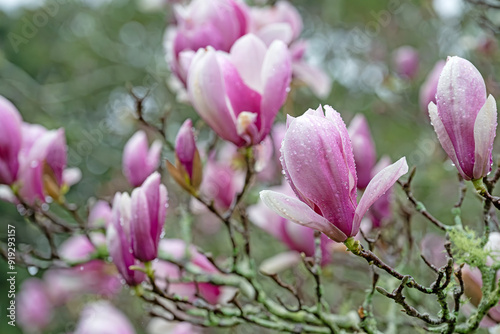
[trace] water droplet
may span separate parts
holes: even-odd
[[[34,266],[28,266],[27,269],[29,274],[33,276],[37,274],[38,272],[38,267]]]

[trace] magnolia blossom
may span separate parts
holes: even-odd
[[[45,202],[47,195],[57,200],[63,193],[63,184],[64,186],[63,174],[67,161],[67,149],[64,129],[54,130],[49,131],[40,126],[34,126],[26,124],[22,127],[23,133],[23,147],[19,156],[20,162],[19,182],[20,186],[19,195],[26,201],[31,204],[37,200]]]
[[[0,119],[2,120],[0,123],[0,184],[4,184],[11,185],[17,178],[19,166],[18,155],[21,149],[22,138],[21,129],[22,120],[20,114],[13,104],[2,96],[0,96]]]
[[[448,58],[440,76],[436,95],[437,103],[432,102],[428,105],[430,118],[442,147],[454,164],[461,175],[465,180],[474,180],[483,178],[491,171],[493,142],[496,134],[497,120],[497,110],[495,98],[489,94],[487,99],[485,83],[479,72],[469,61],[456,56]]]
[[[131,196],[131,219],[130,221],[132,246],[134,257],[144,262],[153,260],[157,257],[158,245],[163,228],[166,216],[168,204],[167,189],[161,182],[160,174],[156,172],[149,176],[141,187],[134,189]]]
[[[148,143],[146,135],[143,131],[137,131],[130,139],[124,147],[123,156],[123,173],[131,185],[135,187],[140,186],[148,176],[158,168],[160,161],[160,157],[162,145],[158,139],[152,144],[150,149],[148,151]]]
[[[99,259],[93,259],[97,251],[96,247],[103,247],[106,242],[105,236],[98,232],[89,234],[92,242],[84,235],[74,235],[63,242],[59,248],[59,254],[62,260],[71,265],[78,264],[72,267],[51,269],[44,274],[44,280],[47,282],[48,290],[54,305],[61,305],[65,303],[69,300],[83,294],[89,293],[104,296],[111,296],[117,293],[121,288],[121,284],[116,271],[111,264]]]
[[[47,284],[38,278],[29,278],[24,281],[20,287],[16,302],[17,313],[14,314],[18,316],[18,322],[25,332],[30,333],[37,333],[42,331],[45,327],[49,325],[53,315],[53,306],[47,291]]]
[[[371,173],[376,161],[376,156],[375,145],[366,118],[361,114],[357,114],[350,123],[348,130],[349,136],[351,140],[352,148],[355,162],[358,181],[357,186],[360,189],[365,189],[372,177]]]
[[[296,195],[298,199],[275,192],[267,190],[261,192],[261,198],[265,204],[281,216],[299,224],[318,230],[337,242],[342,242],[358,233],[361,220],[371,205],[391,187],[399,177],[408,171],[405,157],[385,168],[371,179],[358,205],[356,199],[357,178],[350,139],[345,125],[339,114],[329,106],[325,106],[325,113],[321,106],[315,110],[310,109],[303,115],[297,118],[289,117],[287,131],[282,146],[282,163],[286,178]]]
[[[187,87],[191,101],[196,110],[208,125],[222,138],[232,142],[238,146],[248,146],[258,144],[266,137],[270,130],[275,117],[286,98],[291,78],[291,64],[290,55],[285,44],[280,41],[275,41],[268,47],[254,35],[248,34],[240,39],[234,44],[229,53],[218,51],[211,47],[198,50],[192,62],[189,72]]]
[[[102,200],[98,200],[92,207],[89,213],[88,218],[88,228],[104,228],[108,226],[111,221],[112,214],[110,206],[108,202]]]
[[[408,79],[413,79],[417,75],[419,67],[419,55],[417,50],[410,46],[403,46],[394,51],[393,56],[393,61],[395,65],[396,71],[401,77]]]
[[[109,253],[120,274],[128,285],[133,286],[140,284],[145,278],[144,273],[140,271],[131,269],[130,266],[137,265],[141,263],[135,259],[132,250],[132,242],[130,220],[131,222],[131,201],[130,196],[126,193],[117,193],[114,198],[112,212],[112,220],[110,225],[108,226],[106,234]]]
[[[174,8],[176,20],[176,25],[168,29],[165,38],[165,47],[167,54],[167,59],[173,72],[185,86],[187,79],[187,73],[193,54],[198,50],[210,46],[216,50],[229,51],[236,40],[247,33],[249,21],[248,14],[248,8],[242,1],[234,0],[194,0],[185,6],[177,5]]]
[[[425,80],[420,89],[419,98],[419,102],[422,109],[423,110],[427,111],[430,102],[436,103],[436,96],[439,78],[443,69],[445,65],[445,61],[442,60],[437,62],[431,71],[427,76]]]
[[[135,330],[130,322],[123,313],[116,309],[113,305],[106,301],[99,301],[86,305],[86,306],[81,313],[79,321],[73,334],[135,334]]]

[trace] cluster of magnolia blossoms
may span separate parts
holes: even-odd
[[[259,144],[268,134],[278,111],[285,102],[292,76],[298,80],[310,85],[313,91],[320,96],[326,96],[330,89],[330,81],[324,73],[309,65],[303,61],[306,43],[298,38],[302,29],[302,20],[296,9],[286,1],[279,1],[274,7],[250,8],[242,2],[234,0],[223,0],[209,1],[195,0],[185,6],[178,5],[174,7],[177,23],[167,29],[165,41],[167,59],[173,72],[187,91],[190,102],[202,118],[220,137],[241,147]]]

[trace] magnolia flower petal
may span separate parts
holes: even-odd
[[[298,79],[308,86],[311,90],[317,97],[322,99],[327,98],[331,90],[332,81],[325,71],[304,61],[293,62],[293,72],[294,78]]]
[[[266,56],[266,46],[263,41],[253,34],[247,34],[236,41],[232,47],[230,53],[230,58],[244,82],[248,86],[253,90],[262,94],[263,90],[263,84],[260,70]]]
[[[428,104],[429,115],[430,119],[436,133],[439,141],[441,145],[445,151],[456,167],[459,172],[465,179],[469,179],[464,173],[458,161],[455,149],[445,128],[438,114],[437,110],[437,106],[432,102]]]
[[[371,205],[386,192],[400,177],[408,172],[408,167],[405,156],[393,164],[385,168],[376,175],[373,178],[368,185],[356,209],[354,217],[352,235],[356,234],[359,229],[360,224],[363,217]]]
[[[236,144],[240,144],[244,141],[237,135],[235,125],[236,117],[229,108],[226,95],[222,93],[226,91],[224,80],[218,58],[222,60],[225,56],[222,54],[218,55],[216,51],[209,47],[207,50],[203,49],[198,50],[193,60],[188,74],[187,87],[191,102],[198,113],[204,120],[219,136]]]
[[[287,47],[283,42],[277,40],[270,45],[267,51],[261,70],[260,75],[262,79],[263,88],[261,106],[261,121],[262,119],[261,132],[268,134],[270,130],[275,117],[279,110],[285,102],[289,89],[292,74],[291,63],[291,57]]]
[[[321,216],[316,213],[308,206],[299,200],[277,192],[266,190],[260,192],[260,196],[263,202],[272,210],[281,216],[295,223],[314,229],[323,233],[335,241],[342,242],[346,240],[347,236],[331,223]]]
[[[497,122],[497,109],[496,102],[493,96],[489,95],[484,105],[478,113],[474,126],[475,156],[475,160],[473,174],[474,179],[478,179],[484,177],[491,171],[493,142],[496,134]]]
[[[280,40],[288,45],[292,40],[293,36],[293,32],[291,26],[286,23],[274,23],[265,26],[258,31],[257,35],[266,45],[270,45],[274,40]]]

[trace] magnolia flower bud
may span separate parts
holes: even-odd
[[[417,50],[410,46],[403,46],[394,51],[393,56],[393,60],[396,68],[396,72],[402,77],[406,79],[413,79],[417,74],[419,67],[419,55]]]
[[[167,167],[171,175],[177,183],[189,192],[197,191],[202,181],[202,165],[199,153],[196,144],[192,125],[192,121],[188,118],[182,125],[177,135],[175,143],[175,153],[176,157],[175,166],[168,161],[167,162]]]
[[[307,226],[323,233],[335,241],[342,242],[358,233],[361,220],[371,205],[393,185],[397,179],[408,171],[408,167],[404,158],[380,171],[369,183],[358,205],[356,199],[356,192],[357,180],[352,148],[348,133],[344,123],[339,114],[329,106],[325,106],[325,111],[321,106],[316,110],[309,109],[304,115],[296,118],[289,117],[287,131],[282,146],[282,163],[286,178],[299,200],[276,192],[266,190],[261,192],[261,198],[267,206],[283,217],[301,225]]]
[[[481,179],[491,171],[493,142],[496,134],[497,120],[497,109],[496,102],[493,96],[486,97],[486,89],[484,81],[480,74],[473,64],[462,58],[454,56],[448,58],[440,76],[437,91],[437,105],[432,102],[428,105],[430,118],[442,147],[454,164],[461,175],[465,180],[474,180]]]
[[[132,136],[124,147],[123,160],[123,173],[131,185],[135,187],[140,186],[148,176],[158,168],[162,146],[160,141],[156,140],[148,151],[148,143],[146,135],[143,131],[138,131]]]

